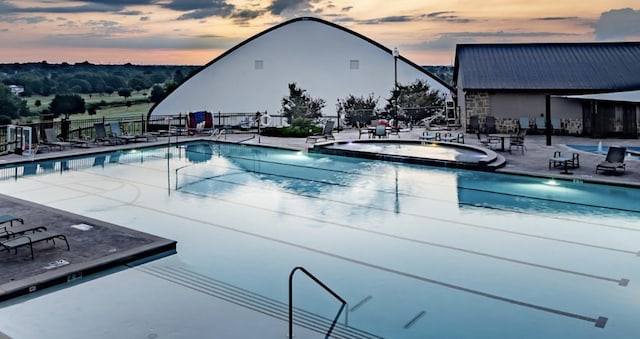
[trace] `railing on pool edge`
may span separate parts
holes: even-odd
[[[333,296],[342,303],[341,307],[329,330],[328,330],[326,338],[330,337],[330,335],[343,309],[345,310],[345,326],[348,326],[348,311],[347,302],[307,270],[303,267],[299,266],[293,269],[290,274],[289,279],[289,320],[288,318],[289,326],[289,338],[293,338],[293,279],[295,272],[299,270],[301,271]]]

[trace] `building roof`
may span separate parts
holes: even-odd
[[[457,44],[454,74],[455,86],[462,86],[462,90],[481,90],[526,91],[572,94],[634,90],[640,89],[640,42],[619,42],[615,43],[540,43],[518,44]]]

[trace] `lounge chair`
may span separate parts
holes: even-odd
[[[67,148],[71,148],[71,143],[69,142],[62,141],[58,139],[53,128],[46,128],[48,129],[44,129],[45,135],[45,140],[44,144],[48,146],[52,146],[57,147],[61,150],[62,150],[66,147]]]
[[[328,139],[335,140],[335,138],[332,133],[334,124],[334,121],[330,120],[328,120],[324,125],[322,133],[313,135],[307,137],[305,142],[313,141],[314,143],[318,141],[317,140],[321,139],[330,140]]]
[[[551,121],[551,126],[554,133],[561,133],[562,131],[562,126],[560,118],[552,118]]]
[[[529,130],[530,128],[530,119],[527,117],[520,117],[518,121],[519,129],[520,130],[524,130],[522,129]]]
[[[17,249],[24,246],[29,246],[31,253],[31,257],[33,261],[34,259],[33,245],[39,242],[46,241],[52,241],[55,246],[55,239],[64,240],[67,246],[67,250],[71,250],[69,244],[65,235],[55,232],[43,231],[39,231],[34,233],[21,235],[21,236],[4,241],[0,242],[0,246],[4,247],[8,251],[14,250],[17,255]]]
[[[546,121],[545,117],[536,117],[535,120],[535,124],[536,132],[539,133],[545,133],[546,129]]]
[[[124,133],[121,128],[119,122],[111,122],[109,123],[111,135],[112,137],[117,139],[126,143],[133,142],[137,141],[137,137],[133,135],[129,135]]]
[[[42,226],[25,225],[20,225],[9,227],[0,228],[0,238],[14,238],[21,235],[28,233],[34,233],[38,231],[46,231],[46,227]]]
[[[14,227],[13,226],[14,221],[21,222],[19,223],[24,224],[24,220],[22,218],[16,217],[12,215],[4,214],[6,215],[0,215],[0,225],[6,223],[10,223],[10,226]]]
[[[116,138],[115,138],[108,136],[104,123],[96,123],[95,122],[94,127],[96,133],[96,137],[95,139],[96,143],[105,143],[110,145],[114,145],[122,142]]]
[[[605,160],[596,165],[596,174],[599,171],[604,171],[616,173],[620,169],[624,172],[626,171],[624,159],[626,155],[626,147],[621,147],[609,146],[607,154]]]

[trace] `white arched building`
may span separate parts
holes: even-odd
[[[295,83],[312,97],[325,99],[326,105],[322,114],[335,116],[337,100],[352,95],[365,97],[372,93],[380,98],[379,105],[384,105],[394,86],[396,61],[391,50],[368,38],[338,25],[316,18],[303,17],[288,21],[261,32],[229,50],[206,65],[187,79],[169,95],[150,110],[149,116],[175,115],[196,111],[203,111],[227,113],[249,113],[259,111],[275,115],[281,113],[281,99],[288,95],[288,83]],[[400,55],[397,59],[397,79],[400,84],[409,84],[420,78],[425,81],[434,89],[449,97],[452,90],[446,83]]]

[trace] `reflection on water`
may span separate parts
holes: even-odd
[[[435,143],[416,144],[400,142],[396,143],[347,142],[349,143],[337,143],[330,145],[323,146],[324,148],[382,154],[440,160],[450,161],[477,162],[486,158],[486,154],[477,150],[451,145]]]

